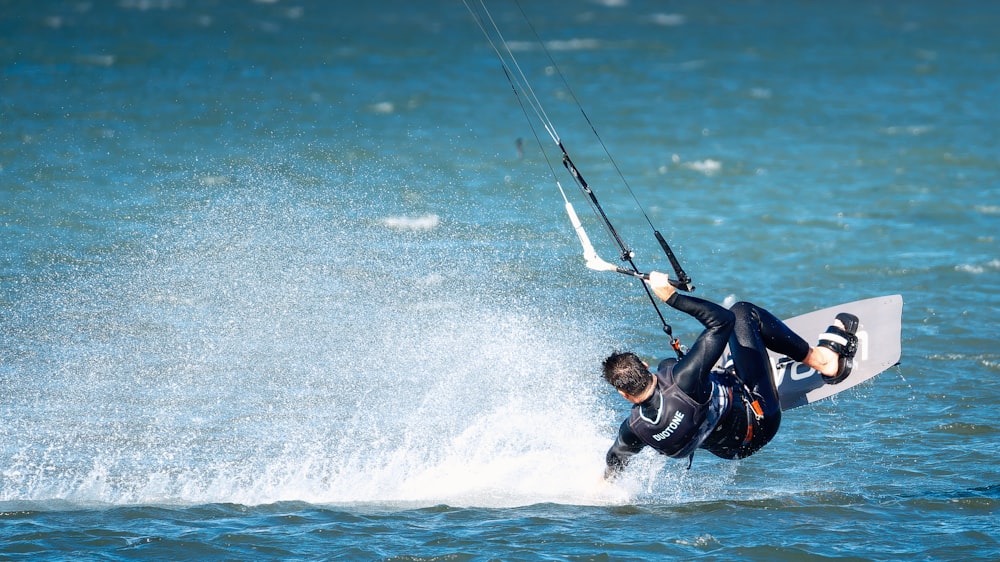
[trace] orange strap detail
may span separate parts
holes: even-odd
[[[750,419],[748,414],[747,425],[747,431],[743,446],[745,447],[751,443],[753,436],[753,428],[754,420]],[[750,408],[754,413],[758,421],[763,418],[764,414],[758,400],[755,400],[749,403]]]
[[[753,422],[748,419],[748,423],[747,432],[743,445],[744,447],[748,445],[752,440],[753,434]]]

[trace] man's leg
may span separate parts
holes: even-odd
[[[737,375],[751,393],[749,400],[757,400],[763,415],[759,418],[743,404],[735,404],[724,428],[706,442],[706,448],[718,456],[729,459],[750,456],[769,442],[777,432],[780,425],[781,415],[780,401],[767,352],[768,348],[824,372],[832,367],[835,371],[837,367],[837,354],[825,348],[812,347],[778,318],[766,310],[747,302],[739,302],[730,309],[735,315],[734,329],[729,341],[729,345]]]
[[[729,344],[738,376],[761,401],[761,405],[765,415],[781,415],[780,402],[767,353],[769,349],[788,356],[797,361],[803,361],[810,352],[810,345],[780,320],[768,311],[748,302],[739,302],[731,308],[737,318]]]
[[[737,376],[751,393],[746,399],[752,403],[747,409],[749,428],[741,446],[735,452],[736,459],[749,456],[767,444],[778,431],[781,419],[781,410],[779,394],[772,373],[772,368],[767,353],[768,348],[799,361],[804,360],[810,350],[810,345],[770,312],[748,302],[739,302],[730,309],[735,314],[735,324],[729,343]]]

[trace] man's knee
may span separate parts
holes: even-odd
[[[744,318],[749,317],[752,313],[752,312],[756,307],[752,303],[745,301],[740,301],[733,305],[730,309],[737,317]]]

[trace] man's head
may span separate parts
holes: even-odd
[[[640,396],[650,385],[653,379],[653,375],[649,370],[648,365],[632,352],[615,352],[606,358],[602,364],[604,379],[624,395],[635,397]]]

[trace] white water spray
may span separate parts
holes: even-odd
[[[0,501],[62,501],[105,504],[265,503],[296,500],[320,503],[509,506],[543,502],[600,503],[625,501],[622,489],[597,487],[614,418],[602,405],[595,367],[605,349],[552,305],[539,303],[491,279],[489,257],[468,249],[444,218],[425,228],[400,230],[385,221],[353,217],[335,201],[319,201],[289,185],[268,185],[237,179],[227,183],[227,194],[189,206],[188,218],[163,231],[139,253],[119,256],[75,279],[54,278],[30,306],[22,300],[23,322],[4,333],[24,348],[11,364],[3,384],[13,394],[6,406]],[[453,273],[462,270],[481,272],[479,276]]]

